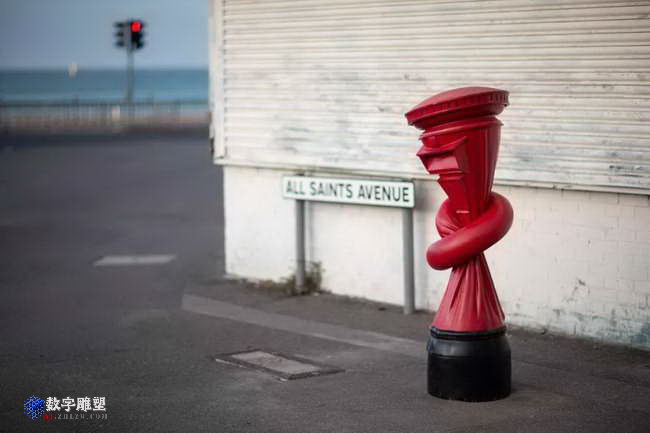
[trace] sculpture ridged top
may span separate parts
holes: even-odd
[[[448,286],[432,325],[436,330],[458,332],[474,332],[494,330],[503,327],[504,317],[483,252],[506,234],[512,224],[513,212],[507,199],[497,193],[491,192],[498,152],[501,122],[495,117],[508,105],[508,91],[485,87],[466,87],[434,95],[421,103],[406,114],[409,124],[424,130],[420,138],[423,144],[417,155],[429,173],[440,175],[438,181],[449,197],[441,206],[436,217],[436,226],[441,238],[427,249],[427,262],[435,269],[453,268]]]

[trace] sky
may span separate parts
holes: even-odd
[[[114,47],[115,40],[113,22],[134,18],[145,20],[145,47],[135,53],[137,65],[142,68],[208,68],[208,33],[207,29],[208,11],[208,0],[0,0],[0,69],[52,69],[67,68],[70,63],[77,63],[80,68],[124,68],[126,54],[124,50]]]

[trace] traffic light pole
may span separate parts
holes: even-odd
[[[129,43],[126,51],[127,53],[127,80],[126,93],[125,97],[128,108],[128,112],[129,122],[133,119],[134,115],[133,104],[134,86],[135,82],[134,63],[134,51],[131,43]]]
[[[116,30],[115,36],[117,40],[115,44],[118,48],[126,48],[127,57],[126,72],[126,85],[125,102],[127,106],[129,123],[134,119],[134,89],[135,83],[134,60],[134,52],[144,46],[144,31],[145,23],[141,20],[127,20],[113,23]]]

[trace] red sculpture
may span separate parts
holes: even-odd
[[[440,270],[452,267],[451,276],[440,306],[432,324],[432,339],[429,345],[452,344],[448,341],[483,341],[487,338],[501,338],[500,347],[494,354],[497,363],[505,363],[507,353],[507,366],[494,365],[501,376],[507,374],[507,393],[504,384],[495,384],[502,389],[497,392],[470,389],[462,395],[445,395],[447,391],[438,389],[440,384],[434,383],[434,392],[429,388],[434,395],[465,400],[482,400],[498,398],[510,392],[510,357],[505,336],[504,317],[483,252],[506,234],[512,224],[513,212],[507,199],[491,191],[498,153],[501,122],[496,117],[508,104],[508,92],[486,87],[467,87],[437,94],[425,100],[406,114],[409,124],[424,130],[420,138],[423,145],[417,154],[429,173],[439,175],[438,182],[448,195],[448,199],[441,205],[436,218],[436,227],[442,238],[428,248],[426,257],[430,266]],[[469,351],[461,361],[471,360],[473,355]],[[439,369],[441,361],[435,358],[433,369]],[[448,371],[442,380],[448,380],[450,375]],[[441,375],[441,371],[433,371],[434,375]],[[429,353],[435,355],[437,346]]]

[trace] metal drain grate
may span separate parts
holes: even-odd
[[[316,363],[312,361],[298,358],[277,353],[258,350],[251,350],[247,351],[216,356],[216,361],[228,363],[265,372],[285,380],[292,380],[341,372],[344,370],[341,369]]]

